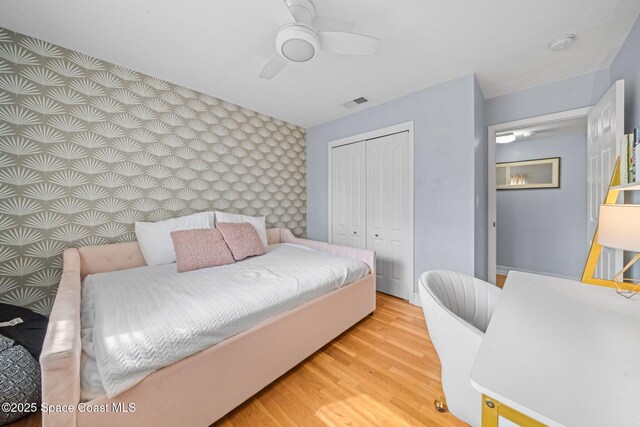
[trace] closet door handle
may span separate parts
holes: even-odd
[[[377,233],[373,236],[378,237],[379,237],[379,233],[378,235]]]
[[[353,234],[356,235],[357,235],[357,231],[353,231]]]

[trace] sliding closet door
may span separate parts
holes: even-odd
[[[361,248],[366,248],[366,165],[365,144],[364,141],[357,143],[335,147],[331,151],[331,193],[332,243]]]
[[[413,252],[411,214],[412,205],[411,182],[412,170],[408,132],[403,132],[366,141],[367,174],[367,248],[376,251],[377,290],[411,300],[413,291]]]

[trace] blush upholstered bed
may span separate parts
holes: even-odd
[[[111,398],[104,396],[81,403],[81,287],[82,279],[89,274],[123,270],[145,266],[145,262],[137,242],[68,249],[64,253],[63,274],[51,314],[40,360],[42,375],[42,402],[51,410],[42,412],[43,426],[141,426],[174,425],[205,426],[214,422],[366,316],[375,310],[375,257],[372,251],[295,238],[287,228],[267,229],[269,244],[292,243],[334,255],[361,260],[369,266],[369,275],[279,314],[221,342],[156,371],[129,389]]]

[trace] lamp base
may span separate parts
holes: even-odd
[[[620,295],[626,298],[630,298],[640,292],[640,285],[637,281],[633,281],[629,279],[625,279],[623,282],[614,281],[616,292]],[[634,286],[629,286],[630,283]]]
[[[614,282],[616,288],[616,292],[620,295],[626,298],[632,298],[636,293],[640,293],[640,284],[638,280],[630,279],[626,279],[623,277],[625,272],[638,260],[640,259],[640,253],[638,253],[625,265],[623,269],[616,274],[613,279],[613,284]],[[627,285],[629,282],[631,286]]]

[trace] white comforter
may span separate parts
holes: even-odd
[[[270,245],[265,255],[247,259],[239,263],[177,274],[175,264],[171,264],[89,275],[84,281],[82,298],[83,352],[82,381],[82,399],[87,400],[106,394],[112,397],[128,389],[159,368],[164,367],[248,329],[273,316],[365,276],[370,270],[363,262],[291,245]]]

